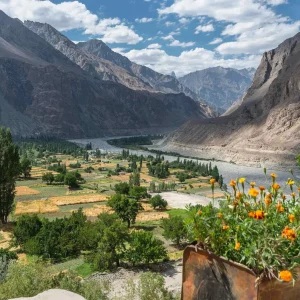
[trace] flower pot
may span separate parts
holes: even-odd
[[[300,281],[296,281],[294,287],[292,282],[286,283],[280,282],[276,280],[271,280],[266,279],[262,281],[258,288],[255,288],[255,283],[256,277],[254,273],[245,266],[225,259],[209,252],[197,249],[193,246],[189,246],[184,250],[183,263],[182,300],[270,300],[295,300],[300,299]],[[300,279],[300,269],[296,269],[297,273]]]

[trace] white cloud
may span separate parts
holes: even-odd
[[[195,32],[195,34],[197,34],[201,32],[211,32],[215,30],[213,25],[212,24],[209,24],[205,25],[198,25],[200,26],[196,27]]]
[[[173,22],[168,21],[164,24],[168,27],[175,25],[175,23]]]
[[[174,0],[171,5],[158,10],[159,15],[176,14],[181,18],[196,17],[201,19],[204,17],[213,19],[216,21],[229,23],[222,32],[222,35],[227,35],[232,36],[233,41],[219,45],[216,49],[222,54],[258,54],[276,47],[279,43],[296,34],[299,30],[299,21],[293,21],[288,18],[278,14],[273,10],[274,6],[287,3],[287,0],[213,0]],[[196,34],[201,31],[208,32],[211,28],[201,25],[196,28]]]
[[[148,48],[149,49],[160,49],[162,46],[160,44],[157,43],[153,44],[148,45],[147,49]]]
[[[116,47],[118,48],[113,48],[111,49],[115,52],[123,55],[126,50],[126,48]]]
[[[145,65],[155,70],[164,74],[169,74],[173,71],[179,76],[185,75],[185,74],[210,67],[219,66],[237,68],[237,69],[252,67],[257,67],[261,59],[261,55],[251,55],[240,58],[225,59],[216,54],[215,52],[201,48],[196,48],[188,51],[184,51],[178,56],[174,56],[168,55],[163,49],[147,49],[135,50],[135,49],[123,54],[133,61],[139,64]]]
[[[84,41],[80,41],[72,40],[73,43],[77,44],[81,42],[86,42]]]
[[[12,17],[16,17],[23,21],[28,20],[37,21],[49,24],[61,31],[67,31],[73,29],[83,29],[85,34],[91,34],[100,36],[104,41],[112,43],[122,43],[135,44],[142,40],[141,37],[117,18],[99,19],[97,15],[90,12],[83,3],[76,1],[63,2],[56,4],[48,0],[41,1],[37,0],[0,0],[0,9]]]
[[[257,54],[262,53],[267,50],[277,47],[280,42],[284,41],[287,37],[291,37],[295,35],[300,29],[300,21],[291,24],[283,23],[277,23],[265,25],[264,27],[252,29],[244,32],[240,34],[236,41],[224,43],[220,45],[216,48],[221,54],[252,54]]]
[[[134,20],[138,23],[148,23],[153,21],[153,18],[149,18],[143,17],[145,18],[138,19],[138,18]]]
[[[185,25],[189,23],[190,23],[191,20],[187,18],[180,18],[179,21],[181,24]]]
[[[164,37],[161,38],[164,40],[174,40],[174,39],[173,35],[170,34]]]
[[[211,45],[219,44],[224,40],[221,38],[216,38],[209,43]]]
[[[196,43],[194,42],[181,42],[177,40],[173,40],[169,46],[174,47],[183,47],[181,48],[191,47]]]

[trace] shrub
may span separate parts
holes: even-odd
[[[123,182],[116,184],[114,188],[114,190],[117,192],[115,193],[127,195],[129,194],[130,187],[128,183],[126,182]]]
[[[130,246],[126,253],[126,256],[129,262],[131,262],[133,265],[141,263],[147,263],[159,261],[167,258],[167,252],[162,241],[155,237],[152,232],[140,231],[135,231],[131,233],[129,242]]]
[[[43,173],[42,180],[42,181],[47,183],[47,185],[51,185],[52,184],[54,180],[54,176],[53,173],[49,172],[48,172],[44,174]]]
[[[153,197],[149,200],[149,202],[154,209],[166,209],[167,205],[168,205],[167,201],[163,199],[160,195],[157,195]]]
[[[170,240],[174,242],[178,245],[187,238],[187,230],[185,225],[184,220],[181,216],[172,216],[168,219],[163,219],[162,222],[162,226],[164,230],[163,235],[165,237]]]

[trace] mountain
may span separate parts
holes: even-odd
[[[84,137],[97,137],[105,135],[162,132],[181,125],[189,119],[206,118],[203,110],[199,107],[199,103],[181,93],[175,94],[168,94],[130,89],[124,85],[117,82],[102,80],[97,73],[92,74],[79,66],[39,36],[25,26],[17,19],[12,19],[0,10],[0,125],[10,127],[15,135],[31,135],[40,133],[55,136],[75,138]],[[78,59],[77,50],[74,48],[74,61]],[[82,59],[87,59],[84,54]],[[93,62],[87,60],[87,64]]]
[[[25,21],[24,25],[44,39],[54,47],[86,71],[93,76],[97,76],[104,80],[112,81],[123,84],[131,89],[138,90],[146,90],[150,92],[173,93],[183,93],[195,100],[200,102],[200,107],[208,117],[217,115],[203,100],[190,90],[179,82],[175,77],[161,74],[156,72],[149,68],[135,64],[125,57],[115,52],[111,49],[103,42],[99,40],[91,40],[87,42],[83,42],[76,44],[71,41],[54,28],[48,24],[29,21]]]
[[[228,115],[213,119],[192,121],[186,123],[168,137],[163,147],[177,152],[184,151],[194,155],[219,159],[257,166],[270,166],[274,167],[289,166],[296,167],[295,156],[300,153],[300,32],[295,36],[285,41],[276,48],[264,54],[255,75],[251,86],[244,98]]]
[[[222,112],[226,111],[232,104],[239,100],[244,96],[251,84],[255,72],[254,68],[245,69],[239,70],[231,68],[214,67],[188,74],[178,79],[180,83],[187,87],[199,97],[203,99],[212,107],[216,110]]]

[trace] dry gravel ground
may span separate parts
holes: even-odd
[[[56,289],[53,289],[46,291],[34,297],[19,298],[9,299],[12,300],[84,300],[86,299],[81,296],[76,294],[65,290]]]
[[[164,277],[165,281],[165,285],[167,289],[175,294],[181,293],[182,277],[182,259],[175,262],[160,263],[151,265],[151,269],[149,268],[132,268],[129,270],[123,268],[119,268],[116,272],[112,273],[96,273],[92,275],[87,279],[91,280],[95,280],[106,281],[110,283],[111,287],[111,291],[109,295],[110,299],[121,297],[126,295],[125,287],[131,279],[135,283],[137,283],[141,274],[148,271],[160,273]]]

